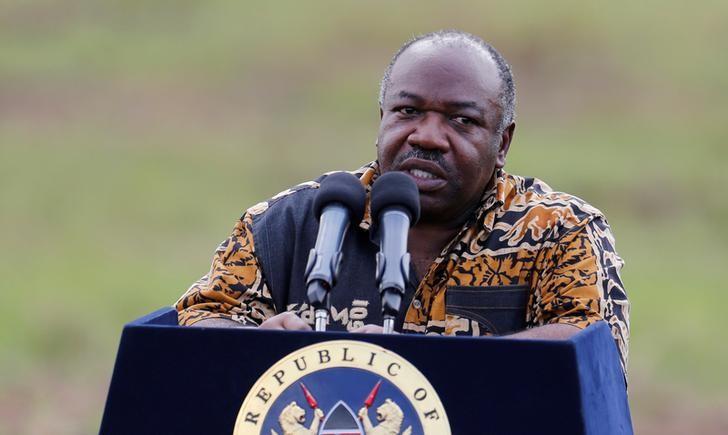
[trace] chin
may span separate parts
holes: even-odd
[[[439,222],[449,220],[449,216],[451,212],[452,208],[438,204],[427,204],[427,202],[423,197],[421,200],[421,212],[419,222]]]

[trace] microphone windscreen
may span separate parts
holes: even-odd
[[[355,176],[347,172],[337,172],[327,176],[321,183],[313,204],[315,216],[319,219],[324,208],[329,205],[335,203],[339,203],[346,207],[349,211],[352,225],[358,225],[361,221],[363,217],[365,208],[366,192],[360,180]]]
[[[389,207],[398,207],[407,212],[410,216],[410,225],[415,225],[420,216],[420,200],[419,191],[416,184],[412,178],[403,172],[394,171],[382,174],[374,183],[372,187],[371,200],[371,211],[373,222],[379,221],[379,214]]]

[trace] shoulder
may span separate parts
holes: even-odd
[[[577,196],[552,189],[547,183],[538,179],[504,173],[499,182],[503,183],[503,204],[500,211],[498,220],[501,228],[507,227],[511,230],[529,238],[534,242],[559,239],[565,234],[585,227],[595,221],[606,221],[603,213],[598,209]]]
[[[275,214],[275,210],[279,210],[288,207],[293,207],[293,209],[305,209],[313,195],[320,185],[320,179],[304,182],[280,192],[267,200],[258,203],[250,207],[246,210],[245,214],[256,220],[264,216]]]
[[[279,289],[276,297],[284,297],[291,288],[291,280],[302,276],[308,252],[315,243],[318,230],[318,222],[313,210],[313,203],[321,182],[333,172],[322,175],[314,180],[305,182],[284,190],[267,200],[248,208],[240,220],[246,227],[251,243],[255,243],[255,254],[271,289]],[[278,306],[284,306],[285,300],[281,299],[276,302]],[[352,171],[356,175],[358,171]]]
[[[311,213],[312,204],[316,193],[322,181],[330,175],[340,171],[332,171],[323,174],[313,180],[304,182],[282,191],[270,198],[254,205],[246,210],[245,215],[249,216],[254,222],[287,216],[289,218],[301,218]],[[352,171],[346,171],[360,178],[365,176],[373,170],[375,163],[371,162],[356,170]]]

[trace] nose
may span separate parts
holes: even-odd
[[[409,145],[413,147],[430,150],[437,150],[441,152],[446,152],[449,148],[449,143],[446,132],[446,125],[438,114],[429,112],[422,116],[417,124],[414,131],[410,134],[407,140]]]

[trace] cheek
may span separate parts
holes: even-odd
[[[400,126],[383,124],[380,128],[378,139],[377,152],[378,158],[385,170],[387,165],[392,163],[405,144],[408,136],[408,131]]]
[[[379,136],[381,140],[385,143],[389,144],[394,143],[400,143],[404,141],[408,136],[411,130],[402,125],[392,124],[390,125],[383,125],[380,129]]]
[[[489,136],[483,138],[482,143],[478,148],[474,149],[474,154],[473,159],[479,162],[481,166],[490,166],[495,164],[498,157],[498,146],[493,139]]]
[[[497,154],[492,145],[488,145],[488,148],[480,148],[471,144],[466,147],[461,147],[461,151],[457,158],[457,167],[461,169],[457,173],[456,178],[461,188],[467,188],[467,186],[479,186],[488,182],[493,171],[496,163]]]

